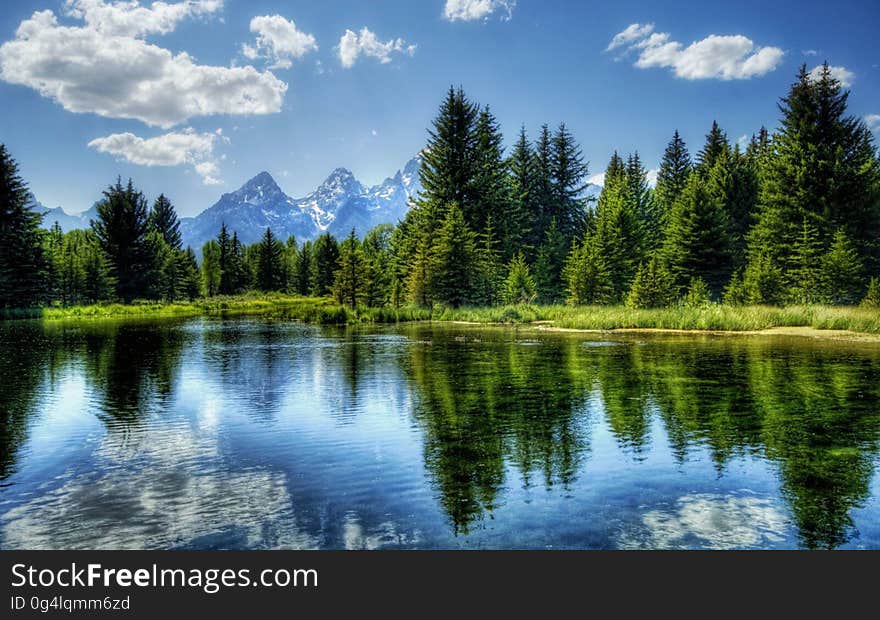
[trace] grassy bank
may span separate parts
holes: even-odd
[[[599,330],[632,329],[727,331],[759,331],[777,328],[805,327],[820,330],[843,330],[868,334],[880,334],[880,309],[816,306],[797,306],[782,308],[758,306],[740,307],[715,305],[699,308],[674,308],[639,310],[616,306],[588,306],[582,307],[525,305],[484,308],[437,308],[430,310],[416,307],[351,309],[324,298],[310,298],[273,294],[214,298],[185,303],[100,304],[87,306],[53,307],[32,311],[18,311],[6,314],[4,318],[42,318],[49,321],[138,317],[174,317],[240,315],[261,315],[318,324],[388,323],[431,320],[468,322],[490,324],[541,324],[564,329]]]

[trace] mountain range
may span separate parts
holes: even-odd
[[[223,222],[245,245],[259,241],[268,226],[281,241],[293,235],[300,241],[314,239],[325,231],[342,238],[353,228],[360,237],[375,225],[394,224],[405,216],[410,198],[422,190],[418,174],[421,160],[416,156],[393,175],[374,187],[365,186],[346,168],[337,168],[312,192],[302,198],[293,198],[285,194],[268,172],[260,172],[234,192],[223,194],[216,203],[196,216],[180,218],[180,226],[183,242],[198,252],[204,243],[216,237]],[[69,214],[60,207],[50,209],[32,198],[32,209],[44,215],[43,226],[50,229],[56,221],[64,232],[87,227],[96,216],[96,206],[78,214]]]

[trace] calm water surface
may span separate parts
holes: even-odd
[[[347,331],[258,319],[196,320],[165,322],[47,325],[25,321],[0,325],[0,548],[880,548],[880,345],[762,337],[603,337],[429,324]]]

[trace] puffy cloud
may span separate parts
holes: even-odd
[[[512,18],[512,12],[516,5],[516,0],[447,0],[444,9],[444,17],[450,21],[471,21],[484,19],[496,12],[502,12],[502,19],[506,21]]]
[[[653,24],[632,24],[613,38],[606,50],[625,48],[625,52],[636,52],[638,56],[634,65],[639,68],[659,67],[672,69],[677,77],[691,80],[704,79],[720,79],[724,80],[743,79],[764,75],[778,67],[785,53],[778,47],[758,47],[744,35],[710,35],[687,46],[671,39],[670,33],[653,33]]]
[[[148,43],[134,35],[171,29],[175,22],[170,18],[146,20],[136,29],[123,19],[98,18],[102,13],[89,12],[89,7],[107,6],[123,15],[126,11],[137,15],[142,8],[135,2],[109,4],[82,2],[71,4],[84,21],[91,15],[95,25],[61,26],[55,14],[48,10],[36,12],[19,25],[14,39],[0,46],[0,78],[7,82],[27,86],[56,101],[70,112],[99,114],[106,117],[136,119],[153,126],[168,128],[192,117],[222,114],[267,114],[279,112],[288,86],[269,72],[261,72],[250,66],[226,67],[200,65],[185,52],[174,54],[168,50]],[[193,8],[215,6],[204,2],[182,3]],[[176,6],[156,2],[150,11],[155,12],[158,6]]]
[[[416,50],[416,45],[408,44],[401,38],[393,39],[383,42],[372,32],[364,26],[358,34],[348,28],[340,40],[337,50],[342,67],[352,68],[360,56],[372,57],[378,59],[383,65],[392,62],[392,53],[403,53],[412,56]]]
[[[141,7],[138,1],[113,1],[108,3],[103,0],[66,0],[65,4],[66,14],[72,17],[84,20],[87,27],[102,33],[112,35],[138,37],[150,34],[166,34],[174,30],[177,24],[186,18],[211,14],[220,11],[223,7],[223,0],[186,0],[182,2],[170,3],[159,1],[153,2],[149,7]]]
[[[864,117],[865,122],[871,131],[880,131],[880,114],[869,114]]]
[[[318,46],[314,36],[298,30],[294,22],[279,15],[253,17],[250,23],[250,30],[257,35],[255,46],[243,45],[243,54],[250,59],[265,58],[272,63],[270,68],[278,68],[282,69],[291,68],[293,60],[301,58],[310,52],[318,50]]]
[[[840,82],[841,86],[845,88],[851,87],[855,79],[855,73],[842,66],[829,66],[829,71],[832,77]],[[814,80],[819,80],[823,69],[823,65],[818,65],[809,72],[809,76]]]
[[[153,138],[145,139],[130,133],[113,134],[93,140],[87,145],[101,153],[111,154],[136,165],[169,167],[184,165],[191,165],[207,186],[219,184],[217,163],[213,160],[215,143],[219,140],[225,140],[219,131],[215,133],[198,133],[190,127],[180,132],[172,132]]]

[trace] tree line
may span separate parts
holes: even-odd
[[[143,299],[180,300],[257,290],[330,297],[353,307],[413,304],[457,306],[514,303],[624,304],[641,308],[722,301],[731,304],[880,304],[880,163],[872,134],[864,122],[846,113],[848,94],[825,65],[816,78],[803,68],[779,106],[782,121],[775,134],[761,128],[744,147],[732,143],[716,122],[694,158],[677,130],[666,148],[654,188],[638,153],[611,156],[597,202],[585,196],[589,171],[580,146],[564,123],[552,130],[544,124],[532,142],[523,126],[507,155],[500,126],[490,108],[471,101],[461,89],[450,88],[429,131],[419,173],[423,188],[400,223],[376,227],[359,240],[354,231],[341,242],[327,232],[313,241],[279,240],[268,228],[260,241],[247,247],[225,226],[202,248],[200,265],[192,248],[183,248],[175,208],[163,194],[150,207],[142,192],[120,180],[106,189],[90,230],[62,234],[57,225],[49,232],[40,229],[40,216],[29,209],[30,195],[5,147],[0,144],[0,307],[24,307],[52,303],[70,304]]]

